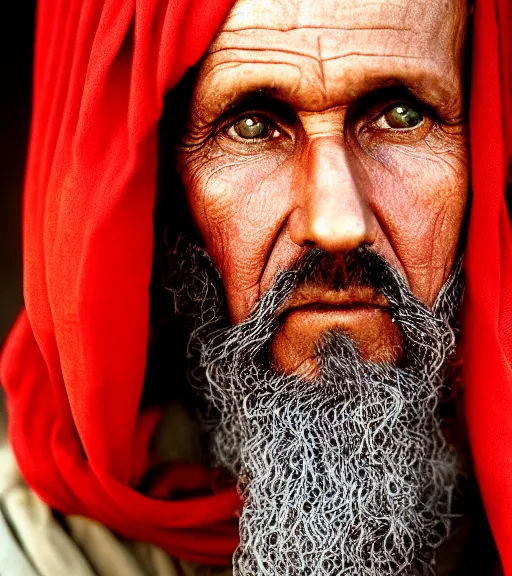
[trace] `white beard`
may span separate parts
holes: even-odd
[[[374,254],[365,249],[360,251],[361,267],[372,270],[371,277],[362,279],[368,283],[377,278],[383,279],[382,291],[390,301],[392,317],[402,331],[404,356],[400,366],[362,361],[353,342],[341,332],[327,333],[318,349],[319,375],[313,382],[274,371],[268,358],[269,344],[275,332],[277,313],[300,280],[300,272],[281,273],[272,289],[265,294],[248,320],[235,326],[226,326],[212,273],[198,259],[197,249],[183,252],[186,291],[176,290],[177,306],[186,309],[191,302],[201,303],[189,345],[189,354],[196,359],[191,376],[207,404],[213,462],[236,474],[244,505],[240,520],[240,544],[234,555],[234,576],[407,575],[433,573],[435,550],[447,536],[453,494],[459,473],[456,454],[443,437],[438,405],[456,340],[452,325],[462,296],[462,272],[459,264],[441,292],[432,311],[423,306],[409,291],[399,275]]]

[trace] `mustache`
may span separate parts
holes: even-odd
[[[362,246],[345,253],[329,253],[317,248],[313,248],[298,258],[289,270],[295,273],[297,288],[312,285],[330,290],[341,291],[347,291],[352,288],[371,288],[382,294],[388,283],[396,282],[394,278],[390,278],[388,273],[390,266],[380,255],[368,246]]]
[[[282,313],[286,313],[288,309],[301,308],[305,306],[336,307],[369,306],[376,306],[385,309],[389,308],[389,302],[384,292],[398,292],[399,288],[396,277],[387,273],[389,267],[377,253],[367,247],[361,247],[344,254],[342,253],[335,254],[316,249],[311,250],[296,261],[291,270],[295,275],[295,286]]]
[[[317,248],[312,248],[297,258],[288,269],[279,272],[272,285],[257,301],[248,319],[257,314],[258,310],[265,309],[269,325],[279,323],[281,315],[286,312],[289,306],[307,299],[308,294],[314,297],[323,294],[344,293],[346,297],[346,304],[362,299],[369,303],[378,303],[389,309],[391,313],[399,314],[399,309],[405,304],[410,304],[422,310],[426,307],[413,295],[401,273],[390,265],[382,256],[369,246],[361,246],[346,253],[329,253]]]
[[[453,303],[462,301],[464,289],[463,254],[459,258],[430,308],[414,295],[402,273],[394,267],[370,246],[362,246],[345,253],[329,253],[314,247],[298,258],[289,269],[278,274],[273,285],[256,304],[255,309],[268,304],[267,313],[274,318],[279,315],[281,309],[293,300],[295,294],[303,290],[345,292],[350,294],[365,293],[366,299],[382,303],[380,296],[386,298],[390,313],[400,327],[407,331],[411,320],[427,315],[440,321],[449,321],[453,326]],[[282,292],[282,302],[264,303],[265,298],[277,292]],[[408,317],[407,321],[404,316],[406,310]]]
[[[248,353],[263,349],[281,323],[282,314],[298,292],[307,289],[339,291],[351,291],[364,290],[372,292],[375,297],[381,295],[386,298],[388,311],[404,336],[404,358],[409,357],[411,364],[419,364],[424,360],[415,353],[412,346],[410,358],[407,342],[422,342],[427,343],[433,339],[436,328],[447,322],[458,332],[458,320],[453,315],[453,308],[461,302],[464,289],[464,277],[462,271],[463,254],[459,259],[430,309],[412,293],[404,276],[370,246],[362,246],[345,253],[329,253],[317,248],[311,248],[292,263],[289,268],[278,273],[271,287],[265,291],[255,304],[247,319],[237,325],[230,325],[228,318],[225,293],[222,279],[213,262],[205,250],[182,236],[169,256],[172,271],[166,288],[174,293],[175,311],[184,318],[191,340],[200,340],[203,333],[209,333],[212,338],[220,342],[231,334],[234,346],[240,338],[246,341],[244,347]],[[189,345],[187,351],[190,356],[195,356]]]
[[[280,282],[287,284],[287,275],[294,275],[295,288],[288,296],[292,298],[295,291],[313,288],[319,290],[354,293],[361,289],[365,294],[371,294],[376,298],[382,294],[389,302],[391,312],[399,315],[399,311],[405,304],[423,310],[427,308],[411,291],[406,280],[400,271],[395,268],[382,256],[369,246],[362,246],[345,253],[329,253],[314,247],[298,258],[287,271],[281,272],[276,278],[274,285]],[[443,319],[448,319],[449,315],[448,310],[456,297],[462,299],[464,288],[462,266],[464,262],[462,254],[453,267],[446,281],[429,311]]]

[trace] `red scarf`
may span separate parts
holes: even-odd
[[[24,201],[24,285],[26,307],[13,330],[2,355],[1,378],[8,397],[10,439],[22,473],[32,488],[52,507],[66,514],[81,514],[96,519],[128,538],[153,542],[174,556],[207,564],[228,564],[238,540],[235,517],[239,502],[235,490],[215,491],[213,472],[201,468],[176,466],[170,470],[162,497],[176,489],[209,488],[209,495],[182,500],[160,500],[139,494],[134,488],[151,465],[149,442],[161,414],[139,411],[146,357],[157,152],[157,124],[162,112],[163,96],[205,52],[234,0],[40,0],[38,9],[33,120]],[[473,67],[470,118],[473,192],[466,264],[468,286],[465,315],[466,401],[468,425],[478,478],[491,525],[507,575],[512,576],[512,238],[504,191],[506,160],[512,153],[512,114],[510,30],[512,21],[510,0],[477,0],[474,16]]]
[[[506,204],[505,183],[507,173],[512,167],[512,6],[510,0],[477,0],[474,16],[472,83],[470,103],[470,126],[471,168],[473,195],[465,265],[467,282],[466,303],[464,319],[465,401],[467,423],[476,472],[486,511],[506,575],[512,575],[512,304],[512,239],[510,219]],[[507,194],[512,210],[512,187]]]

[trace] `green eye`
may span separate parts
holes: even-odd
[[[381,117],[384,125],[378,127],[397,129],[408,129],[413,128],[422,123],[423,117],[421,113],[414,109],[403,104],[401,104],[393,107]]]
[[[270,135],[270,131],[271,129],[268,122],[263,121],[257,117],[244,117],[236,122],[233,127],[238,136],[244,139],[259,139],[264,138]]]

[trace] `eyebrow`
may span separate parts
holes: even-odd
[[[232,101],[219,116],[221,118],[224,116],[238,114],[249,111],[252,109],[256,110],[261,109],[271,110],[285,120],[292,121],[296,119],[295,113],[290,105],[285,100],[280,98],[274,89],[264,88],[248,91],[241,94]]]
[[[368,85],[367,89],[363,90],[354,98],[349,106],[364,106],[369,107],[387,99],[405,99],[415,101],[430,111],[430,113],[440,118],[446,118],[445,111],[449,97],[449,91],[440,89],[440,93],[446,96],[434,98],[435,93],[418,84],[410,85],[395,77],[381,77]],[[238,92],[233,90],[232,97],[225,101],[222,107],[214,112],[215,121],[251,110],[269,110],[290,122],[296,120],[296,108],[305,109],[291,104],[277,87],[263,86],[256,89],[249,88]],[[425,80],[426,84],[432,78],[430,77]]]

